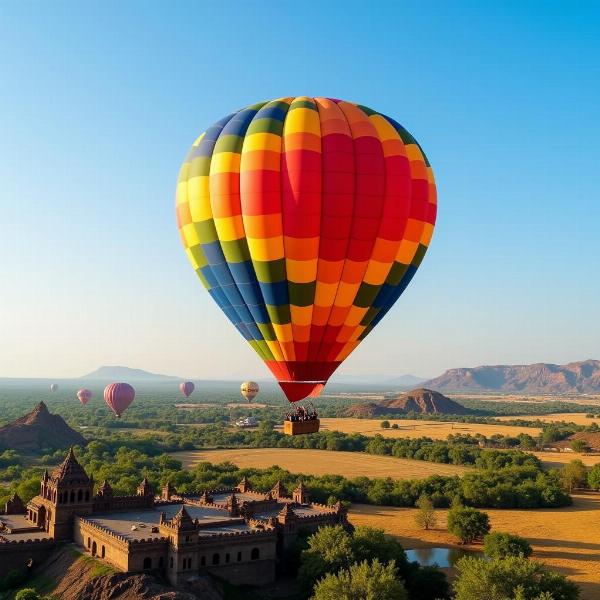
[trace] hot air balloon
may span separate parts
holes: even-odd
[[[192,394],[195,388],[195,386],[193,382],[189,381],[185,382],[182,382],[179,387],[182,394],[187,398]]]
[[[81,388],[77,393],[77,397],[83,406],[87,405],[92,396],[92,392],[90,390],[86,388]]]
[[[308,398],[310,398],[314,399],[318,398],[323,390],[324,386],[324,384],[318,384],[309,395]]]
[[[54,383],[50,385],[50,391],[52,392],[56,392],[58,389],[58,385],[55,383]]]
[[[242,383],[240,387],[241,394],[248,402],[252,402],[259,392],[260,389],[258,383],[250,381],[245,381],[247,382]]]
[[[123,412],[130,406],[134,399],[135,395],[135,391],[133,387],[126,383],[111,383],[104,389],[104,399],[106,403],[116,415],[116,416],[120,418]]]
[[[248,106],[221,119],[196,139],[181,168],[177,187],[176,210],[181,239],[192,266],[212,298],[270,369],[290,402],[300,401],[318,389],[384,317],[409,284],[424,257],[434,230],[437,204],[433,172],[423,150],[409,132],[395,120],[366,106],[329,98],[287,97]]]

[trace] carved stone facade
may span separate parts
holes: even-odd
[[[56,541],[74,541],[87,552],[125,572],[158,571],[175,586],[202,573],[209,573],[235,584],[262,585],[274,580],[277,561],[283,556],[303,529],[312,532],[325,525],[342,524],[347,526],[347,515],[341,503],[333,507],[310,503],[307,489],[301,484],[290,494],[279,481],[267,494],[254,491],[250,482],[245,477],[235,489],[206,490],[196,494],[178,495],[174,487],[168,483],[157,497],[149,482],[144,478],[134,496],[115,496],[109,482],[104,481],[93,495],[94,483],[79,463],[71,449],[61,465],[51,473],[45,473],[40,484],[40,494],[24,506],[18,497],[12,497],[0,519],[0,577],[6,574],[6,568],[24,568],[49,550]],[[12,558],[3,562],[3,555]]]

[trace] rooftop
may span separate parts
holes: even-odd
[[[85,519],[129,540],[135,540],[161,537],[160,533],[152,533],[151,527],[158,526],[161,512],[165,513],[167,520],[172,519],[182,508],[182,503],[166,505],[160,505],[150,509],[141,509],[124,512],[95,513]],[[208,530],[212,530],[210,524],[215,523],[215,531],[223,528],[217,524],[229,519],[234,525],[239,520],[229,516],[227,510],[209,506],[203,507],[186,504],[185,509],[191,518],[199,521],[203,533]],[[136,532],[131,530],[131,526],[137,526]]]

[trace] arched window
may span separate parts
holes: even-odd
[[[77,498],[78,502],[81,502],[83,499],[83,492],[81,489],[78,491]]]
[[[101,550],[101,557],[104,558],[105,558],[105,547],[106,546],[102,545]]]
[[[87,548],[89,549],[91,546],[91,538],[88,537],[87,542]]]
[[[75,492],[73,491],[71,491],[70,496],[70,503],[75,503]]]
[[[220,556],[218,553],[214,553],[212,559],[212,564],[214,565],[218,565],[220,562]]]
[[[152,561],[151,557],[145,557],[143,561],[143,569],[146,570],[151,569],[152,567]]]
[[[260,552],[259,548],[256,548],[256,547],[252,549],[251,554],[251,560],[258,560],[260,557]]]
[[[97,552],[97,545],[95,541],[92,544],[92,556],[96,556]]]

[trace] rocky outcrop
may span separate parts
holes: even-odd
[[[381,401],[377,403],[373,402],[353,405],[346,411],[346,415],[362,418],[375,417],[386,415],[405,414],[412,412],[420,414],[449,414],[458,415],[473,414],[470,410],[456,402],[437,392],[426,388],[418,388],[392,399]]]
[[[170,587],[152,575],[144,574],[128,574],[114,571],[105,562],[83,555],[73,546],[66,546],[54,552],[34,573],[46,582],[54,582],[50,597],[64,600],[223,600],[223,593],[215,582],[207,577],[196,577],[188,589],[183,590]]]
[[[488,391],[510,393],[545,394],[559,395],[563,394],[600,393],[600,360],[587,360],[560,365],[542,363],[527,365],[519,365],[483,366],[472,368],[451,369],[424,385],[447,392],[484,392]]]
[[[7,448],[28,452],[43,449],[63,449],[73,445],[83,445],[87,442],[84,437],[67,425],[62,417],[50,413],[44,402],[40,402],[31,412],[11,423],[0,428],[0,449]]]

